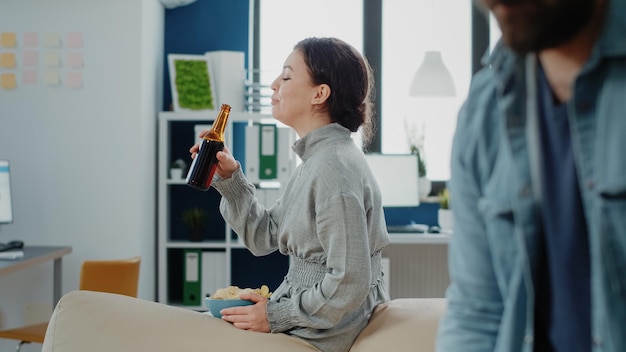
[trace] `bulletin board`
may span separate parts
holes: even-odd
[[[83,33],[78,31],[60,32],[52,31],[18,31],[9,29],[0,30],[0,90],[19,90],[27,87],[40,86],[65,89],[82,89],[84,85],[83,75],[84,59],[83,49],[84,45]]]

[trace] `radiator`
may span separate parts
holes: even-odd
[[[444,244],[391,244],[382,251],[383,258],[388,258],[386,277],[391,298],[439,298],[444,297],[446,289],[450,282],[449,278],[447,260],[447,252],[448,246]]]

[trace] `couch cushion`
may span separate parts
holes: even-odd
[[[130,297],[108,293],[84,291],[74,291],[64,296],[57,305],[50,321],[42,349],[43,352],[125,352],[148,351],[152,352],[191,351],[224,351],[317,352],[315,348],[303,340],[283,334],[268,334],[241,330],[222,320],[202,313]]]
[[[360,334],[351,348],[351,352],[375,352],[391,350],[398,352],[408,351],[413,352],[432,352],[435,348],[435,342],[439,321],[445,310],[446,300],[442,298],[413,298],[411,299],[396,299],[378,306],[365,329]]]

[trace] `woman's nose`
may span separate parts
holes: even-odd
[[[279,76],[271,83],[270,88],[274,91],[278,90],[280,80],[280,76]]]

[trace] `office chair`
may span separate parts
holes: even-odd
[[[87,290],[120,294],[133,297],[137,297],[140,262],[141,258],[137,256],[129,259],[111,260],[89,260],[82,263],[80,274],[79,290]],[[43,343],[46,331],[48,326],[48,322],[43,322],[22,327],[4,330],[0,330],[0,338],[8,339],[19,340],[20,342],[15,351],[20,352],[22,345],[33,342],[38,343]]]

